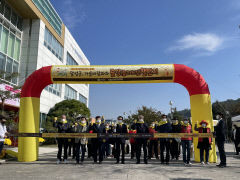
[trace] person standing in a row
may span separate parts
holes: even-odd
[[[147,142],[148,138],[136,138],[135,140],[137,148],[136,156],[137,160],[136,164],[140,164],[141,149],[143,146],[144,158],[144,163],[147,164],[148,164],[147,155]],[[139,133],[149,133],[149,130],[147,124],[144,123],[144,117],[143,115],[139,115],[139,120],[136,124],[135,127],[137,135]]]
[[[154,150],[154,154],[156,159],[159,159],[158,154],[158,138],[153,138],[155,137],[151,138],[150,137],[148,148],[149,146],[148,151],[148,159],[151,159],[153,156],[152,150]],[[152,122],[149,128],[149,133],[153,134],[156,133],[158,132],[155,130],[156,125],[155,127],[155,122]]]
[[[68,153],[67,155],[68,143],[68,139],[66,138],[57,138],[58,146],[57,160],[57,164],[59,164],[62,160],[62,149],[64,146],[64,163],[67,163]],[[62,115],[62,117],[60,121],[61,122],[57,122],[57,117],[54,118],[53,127],[57,128],[58,129],[58,133],[69,133],[70,129],[70,126],[66,119],[66,115]]]
[[[208,162],[209,158],[209,152],[211,148],[212,139],[210,137],[208,138],[198,138],[198,143],[197,148],[200,149],[200,161],[203,166],[205,164],[204,161],[204,151],[205,153],[205,160],[206,164],[208,164],[210,163]],[[197,124],[196,122],[195,127],[194,129],[200,133],[211,133],[211,130],[208,126],[207,128],[208,124],[207,121],[203,120],[200,123],[201,128],[200,126],[198,129]]]
[[[185,166],[190,166],[192,165],[190,161],[191,146],[192,142],[192,137],[182,137],[181,139],[182,149],[183,157],[183,161]],[[181,133],[192,133],[192,128],[190,124],[188,119],[184,119],[183,123],[181,127]]]
[[[215,128],[216,141],[218,148],[220,156],[220,164],[216,165],[221,168],[227,167],[226,166],[226,156],[224,147],[225,139],[225,124],[223,120],[223,115],[224,114],[220,113],[216,116],[216,118],[218,121],[217,125],[213,128]]]
[[[168,138],[160,138],[160,154],[161,164],[164,164],[164,161],[167,165],[169,164],[170,156],[170,139]],[[160,121],[159,125],[157,127],[157,131],[160,133],[171,133],[172,130],[171,125],[167,120],[167,116],[166,115],[162,115],[162,121]],[[164,152],[166,149],[166,158],[164,158]]]
[[[75,138],[75,146],[76,150],[75,148],[76,156],[76,163],[79,164],[80,162],[80,157],[79,152],[80,154],[80,147],[81,149],[81,164],[83,163],[85,155],[86,149],[86,145],[88,141],[88,139],[84,137],[82,138]],[[74,126],[73,131],[75,133],[87,133],[88,131],[88,129],[86,119],[84,116],[79,116],[81,117],[77,117],[77,124],[78,125]]]
[[[118,164],[120,159],[120,150],[122,153],[121,163],[124,164],[125,162],[125,138],[116,138],[116,164]],[[117,118],[118,120],[116,128],[116,133],[128,133],[127,127],[126,124],[123,123],[123,118],[124,117],[120,116]]]
[[[93,138],[92,141],[93,149],[94,159],[94,163],[97,163],[97,159],[99,159],[99,164],[102,164],[103,159],[104,147],[103,142],[103,138]],[[106,133],[105,125],[102,123],[101,122],[101,116],[96,116],[96,122],[90,127],[92,128],[88,130],[91,131],[93,132],[91,133]],[[100,156],[99,157],[99,158],[96,157]]]
[[[172,159],[176,158],[176,160],[178,160],[180,155],[180,145],[181,139],[179,138],[174,138],[171,140],[170,147],[170,151]],[[181,129],[181,127],[180,123],[179,123],[177,118],[174,118],[172,121],[172,133],[180,133]]]

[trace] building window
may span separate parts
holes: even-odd
[[[23,24],[22,19],[19,15],[18,17],[17,13],[4,1],[6,0],[0,0],[0,13],[10,22],[19,30],[22,31],[22,25],[23,27],[22,22]]]
[[[78,63],[73,59],[71,55],[67,52],[67,60],[66,65],[78,65]]]
[[[47,114],[43,113],[40,113],[40,127],[39,125],[40,129],[40,133],[43,131],[46,123]]]
[[[58,59],[62,61],[63,57],[62,59],[63,55],[63,48],[62,46],[51,33],[46,27],[45,29],[44,40],[44,44]]]
[[[59,35],[61,36],[62,25],[62,21],[54,9],[49,1],[50,0],[32,0],[33,2],[39,10],[52,26]]]
[[[0,51],[5,54],[17,61],[19,61],[20,57],[20,52],[21,40],[14,34],[8,29],[0,23]]]
[[[65,94],[64,99],[77,99],[77,91],[73,89],[73,88],[68,85],[65,85]]]
[[[46,89],[47,91],[60,97],[61,96],[61,92],[62,86],[61,84],[50,84],[52,85],[47,85],[49,86],[45,87],[45,91]]]
[[[87,98],[81,94],[79,92],[79,101],[87,105]]]

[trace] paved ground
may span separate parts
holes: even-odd
[[[125,165],[120,164],[116,165],[114,159],[106,159],[101,165],[97,164],[93,164],[91,159],[87,159],[84,165],[75,165],[74,160],[69,160],[69,164],[64,164],[56,165],[56,147],[44,147],[40,148],[40,161],[29,163],[21,163],[13,160],[7,161],[0,166],[0,179],[2,180],[9,179],[28,180],[42,179],[40,180],[55,179],[79,179],[84,180],[109,179],[128,179],[135,180],[133,179],[142,180],[140,179],[149,180],[154,179],[163,180],[167,179],[174,180],[189,180],[194,179],[209,180],[214,179],[225,180],[240,179],[240,156],[234,155],[232,143],[226,145],[228,168],[218,168],[213,164],[206,166],[202,166],[198,163],[193,163],[192,167],[185,167],[181,161],[173,161],[168,165],[161,165],[159,161],[155,159],[149,161],[149,164],[145,165],[145,164],[136,165],[134,160],[130,160],[128,156]]]

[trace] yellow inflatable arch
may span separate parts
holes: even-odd
[[[206,120],[210,126],[211,130],[213,130],[213,123],[211,103],[209,88],[203,77],[193,69],[184,65],[176,64],[155,64],[151,65],[128,65],[86,66],[75,66],[57,65],[44,67],[32,73],[26,80],[21,92],[20,105],[19,133],[39,133],[39,122],[40,100],[40,96],[43,89],[50,84],[62,83],[63,84],[67,83],[71,84],[75,83],[80,84],[105,84],[128,83],[178,83],[184,86],[188,90],[190,98],[192,120],[192,124]],[[38,158],[38,138],[34,137],[19,137],[18,150],[19,148],[18,159],[20,161],[36,161]],[[213,143],[209,158],[210,162],[216,162],[216,152],[215,143]],[[195,161],[199,162],[199,150],[196,148],[197,144],[197,138],[194,138]]]

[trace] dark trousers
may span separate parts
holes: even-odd
[[[239,150],[240,148],[238,146],[239,142],[238,141],[234,141],[236,152],[236,154],[239,154]]]
[[[209,148],[200,148],[200,161],[203,162],[204,162],[204,150],[205,152],[205,161],[208,162],[209,158]]]
[[[170,142],[166,140],[162,141],[160,139],[160,156],[162,164],[165,160],[165,162],[169,162],[170,156]],[[166,157],[164,160],[164,152],[166,148]]]
[[[218,151],[219,149],[220,161],[221,161],[220,164],[225,165],[226,165],[226,156],[224,147],[224,143],[226,142],[222,141],[217,141]]]
[[[190,155],[191,141],[189,140],[182,140],[181,143],[182,143],[182,147],[183,159],[184,163],[189,163],[190,161]]]
[[[88,158],[93,157],[93,145],[88,143],[87,145],[88,151]]]
[[[0,143],[0,155],[2,151],[4,146],[4,142],[2,140]]]
[[[122,157],[121,161],[124,162],[125,160],[125,143],[120,142],[116,142],[116,159],[118,163],[120,159],[120,150],[122,153]]]
[[[104,156],[109,156],[110,154],[110,147],[111,149],[109,142],[108,141],[104,143]]]
[[[93,148],[94,158],[94,162],[97,162],[97,158],[99,155],[99,162],[102,162],[103,160],[104,147],[103,142],[99,141],[93,141]]]
[[[131,158],[134,158],[134,156],[136,153],[136,143],[131,143]]]
[[[81,149],[81,162],[85,161],[84,160],[86,149],[86,145],[85,144],[81,144],[80,142],[78,143],[76,143],[76,162],[79,162],[80,156],[80,147]]]
[[[177,160],[179,158],[180,154],[180,143],[173,139],[171,143],[170,144],[170,151],[172,159],[176,158]]]
[[[75,151],[76,147],[75,146],[75,139],[71,138],[73,139],[68,139],[68,154],[70,157],[72,153],[72,157],[75,157],[76,152]]]
[[[142,140],[140,141],[136,141],[137,150],[136,154],[137,162],[140,162],[141,150],[142,146],[143,147],[144,157],[144,161],[147,161],[147,140]]]
[[[148,158],[152,158],[153,157],[152,150],[153,149],[154,149],[154,153],[156,158],[158,158],[158,140],[150,140],[149,144],[148,148],[149,146],[148,153]]]
[[[62,160],[61,156],[62,158],[62,149],[64,146],[64,159],[67,159],[68,155],[67,156],[68,143],[68,139],[64,138],[59,138],[57,139],[58,145],[58,149],[57,158],[60,160]]]

